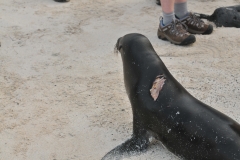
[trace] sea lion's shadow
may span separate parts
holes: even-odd
[[[132,141],[132,138],[131,138],[122,144],[116,147],[106,155],[101,159],[103,160],[123,160],[134,159],[132,160],[141,159],[149,159],[151,156],[151,159],[160,159],[165,157],[169,157],[173,158],[177,160],[177,159],[181,160],[181,157],[178,157],[169,151],[162,143],[162,142],[153,137],[152,137],[148,140],[151,141],[150,144],[147,144],[147,147],[141,150],[127,151],[128,149],[126,148],[122,149],[122,147]]]

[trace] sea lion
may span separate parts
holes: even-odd
[[[196,99],[173,77],[155,51],[150,42],[146,37],[140,34],[128,34],[123,37],[118,39],[116,47],[121,54],[123,65],[125,88],[132,106],[133,120],[133,133],[131,138],[122,144],[118,146],[105,155],[102,160],[114,159],[116,160],[121,159],[125,156],[134,153],[146,150],[150,143],[151,135],[161,141],[164,146],[173,153],[185,160],[240,160],[240,125],[235,121],[226,115]],[[149,90],[158,86],[162,86],[159,90],[159,94],[156,99],[152,94],[156,93]],[[154,83],[158,81],[160,85]]]
[[[160,5],[161,7],[161,1],[160,0],[156,0],[156,4]]]
[[[71,0],[55,0],[53,1],[60,2],[69,2]]]
[[[228,27],[233,27],[240,28],[240,5],[236,5],[236,6],[225,7],[217,8],[212,15],[200,14],[202,13],[195,14],[201,18],[206,19],[215,23],[217,27],[223,27],[221,26]]]

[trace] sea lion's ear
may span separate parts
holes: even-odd
[[[154,100],[155,102],[157,98],[158,98],[159,94],[162,89],[166,79],[165,78],[163,75],[160,75],[156,77],[155,81],[154,81],[151,89],[150,90],[151,95]]]

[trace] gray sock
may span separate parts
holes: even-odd
[[[174,11],[176,15],[179,19],[181,19],[187,16],[188,15],[187,2],[183,2],[185,3],[175,3],[174,6]]]
[[[171,23],[175,18],[175,16],[173,12],[171,13],[164,13],[163,11],[163,25],[165,26]]]

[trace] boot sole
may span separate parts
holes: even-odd
[[[211,25],[210,24],[205,32],[199,32],[192,30],[188,29],[188,32],[192,34],[198,34],[207,35],[211,34],[213,30],[213,26]]]
[[[189,36],[180,43],[176,43],[172,41],[167,39],[166,37],[161,37],[163,36],[158,35],[158,38],[165,41],[169,41],[173,44],[178,45],[188,45],[193,43],[197,40],[196,39],[194,35],[191,35]]]
[[[204,35],[211,34],[213,30],[213,26],[211,25],[209,25],[207,30],[202,34]]]

